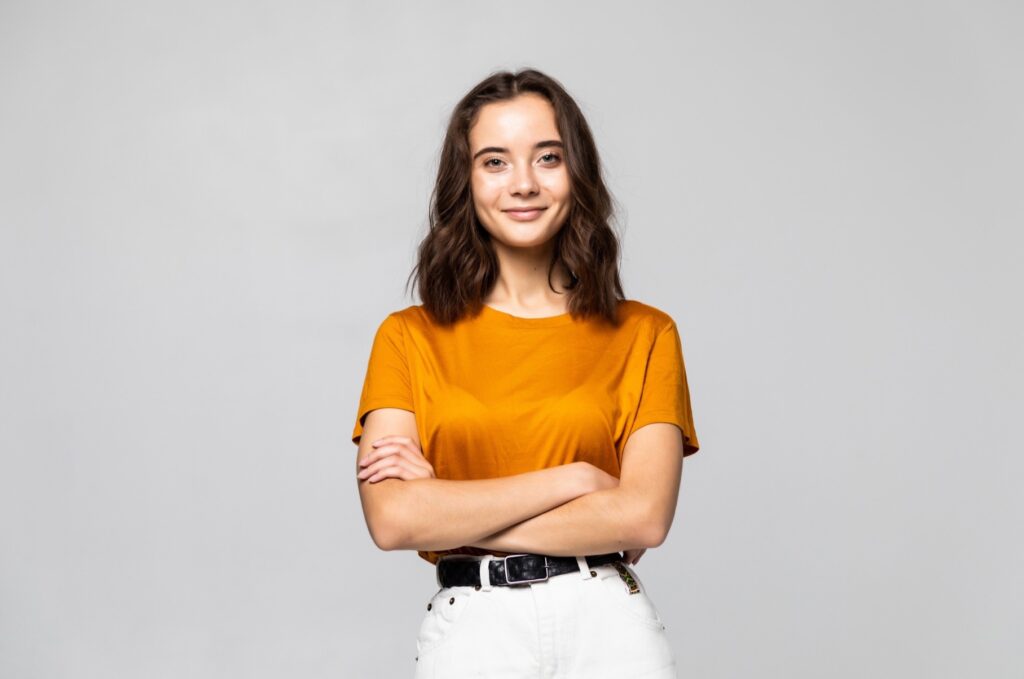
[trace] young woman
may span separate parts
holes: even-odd
[[[357,474],[363,510],[375,545],[385,550],[413,550],[436,567],[439,590],[427,601],[417,640],[416,677],[589,677],[675,677],[675,661],[659,614],[633,567],[646,549],[663,544],[674,517],[684,457],[698,451],[679,335],[672,317],[655,307],[624,298],[618,272],[619,245],[610,225],[612,205],[590,129],[576,103],[556,81],[536,70],[495,73],[476,86],[456,105],[446,134],[430,211],[430,233],[420,245],[415,273],[422,304],[389,313],[375,334],[352,439],[358,445]]]

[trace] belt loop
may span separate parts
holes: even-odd
[[[489,564],[495,557],[491,554],[485,554],[480,560],[479,567],[481,590],[484,591],[490,591],[492,588],[489,571]]]
[[[587,561],[585,556],[576,556],[577,563],[578,563],[581,575],[583,580],[589,579],[593,577],[590,573],[591,569]]]

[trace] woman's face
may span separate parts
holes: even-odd
[[[509,247],[528,248],[543,246],[555,236],[566,220],[570,206],[570,182],[552,105],[543,96],[527,93],[510,100],[487,104],[478,111],[477,119],[468,133],[472,166],[471,185],[476,214],[484,227],[495,240]]]

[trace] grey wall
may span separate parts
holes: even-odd
[[[1022,61],[1020,5],[1007,2],[882,2],[550,3],[24,2],[5,0],[0,15],[0,676],[16,678],[411,677],[415,632],[435,583],[431,568],[411,552],[377,552],[367,534],[357,495],[349,436],[373,331],[386,313],[419,301],[402,293],[426,219],[426,205],[446,115],[465,90],[494,69],[533,65],[562,80],[590,117],[622,215],[626,295],[666,309],[681,328],[702,451],[686,462],[678,514],[668,541],[637,566],[667,623],[684,677],[1019,677],[1024,670],[1017,643],[1024,606],[1020,445],[1010,443],[1022,404]]]

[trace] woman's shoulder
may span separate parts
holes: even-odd
[[[432,321],[421,303],[394,310],[387,314],[381,322],[382,326],[404,333],[405,329],[410,328],[425,328],[432,325]]]
[[[395,329],[400,329],[404,333],[414,336],[433,337],[451,334],[466,323],[442,324],[427,310],[423,303],[408,306],[389,312],[382,324]],[[475,317],[468,315],[464,318],[468,322]]]
[[[389,313],[387,317],[396,317],[402,320],[410,320],[422,316],[425,312],[422,305],[410,305],[404,308],[395,310]]]
[[[622,319],[627,322],[638,323],[649,326],[656,332],[664,329],[675,323],[674,319],[669,313],[658,307],[633,299],[622,299],[619,306]]]

